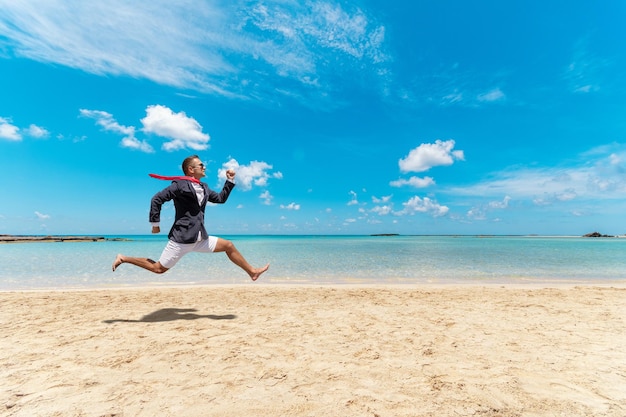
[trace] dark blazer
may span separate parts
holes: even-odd
[[[171,185],[154,195],[151,202],[149,221],[153,223],[160,222],[160,214],[162,205],[167,201],[174,200],[175,212],[175,220],[169,233],[168,237],[172,240],[179,243],[193,243],[197,241],[199,232],[203,239],[207,239],[208,235],[204,223],[204,215],[207,202],[222,204],[226,202],[230,193],[235,186],[234,182],[226,181],[221,192],[218,193],[212,190],[203,182],[200,183],[204,189],[205,196],[201,204],[198,204],[197,196],[191,182],[187,180],[174,180]]]

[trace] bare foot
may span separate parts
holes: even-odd
[[[117,267],[123,263],[124,263],[123,256],[124,255],[118,254],[115,260],[112,265],[112,271],[115,271]]]
[[[261,275],[269,269],[270,264],[269,263],[264,266],[265,267],[260,268],[256,268],[252,274],[250,274],[252,281],[256,281]]]

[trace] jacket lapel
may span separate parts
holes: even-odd
[[[204,207],[206,205],[208,198],[209,192],[208,185],[202,182],[200,182],[200,184],[202,187],[204,191],[204,198],[203,196],[202,204],[200,204],[200,207]]]

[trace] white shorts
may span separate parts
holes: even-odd
[[[183,256],[191,252],[195,252],[210,253],[214,252],[218,238],[214,236],[209,236],[207,240],[201,240],[197,242],[189,244],[179,243],[169,240],[159,259],[159,263],[163,266],[168,269],[172,268]]]

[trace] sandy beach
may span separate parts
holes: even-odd
[[[1,292],[0,329],[0,416],[14,416],[394,416],[626,416],[626,288],[578,287],[547,288],[454,286],[438,287],[331,287],[242,285],[203,287]]]

